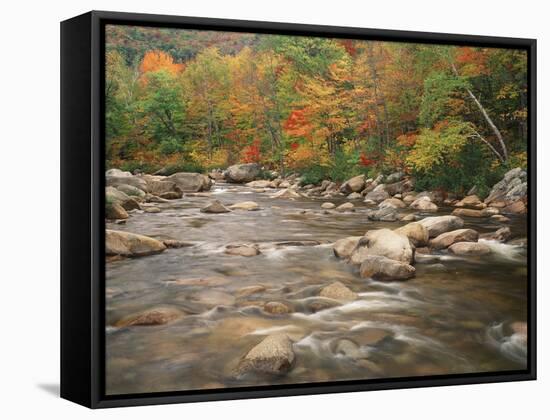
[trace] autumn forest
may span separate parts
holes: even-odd
[[[414,176],[420,189],[443,189],[461,194],[475,185],[482,195],[510,168],[526,166],[527,128],[527,55],[521,50],[444,46],[337,39],[121,26],[108,26],[107,31],[106,62],[106,126],[108,167],[152,173],[162,168],[166,174],[182,171],[201,172],[237,163],[256,162],[283,174],[298,173],[304,183],[316,183],[325,178],[340,182],[359,174],[374,175],[398,170]]]

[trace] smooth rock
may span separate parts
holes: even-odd
[[[274,334],[268,336],[250,350],[239,362],[235,373],[240,376],[250,372],[256,372],[268,374],[281,374],[291,369],[295,356],[292,345],[292,342],[286,334]]]
[[[169,176],[166,179],[175,183],[178,189],[183,192],[197,192],[206,191],[210,190],[212,184],[212,180],[208,176],[201,174],[197,173],[183,172],[179,172]]]
[[[154,254],[164,251],[166,247],[164,243],[152,238],[146,236],[123,231],[110,230],[106,229],[106,240],[105,249],[106,255],[117,255],[129,257],[136,257]]]
[[[271,314],[278,315],[290,313],[292,312],[291,308],[285,304],[281,302],[277,302],[273,301],[274,302],[267,302],[264,306],[264,311]]]
[[[351,290],[343,284],[338,281],[324,287],[320,292],[320,296],[323,297],[333,299],[340,301],[351,301],[357,299],[357,294]]]
[[[211,203],[200,209],[201,212],[206,213],[212,213],[216,214],[221,213],[227,213],[231,211],[226,207],[219,201],[215,200],[211,202]]]
[[[112,220],[121,219],[127,219],[129,216],[126,210],[118,203],[110,203],[112,204],[107,203],[105,207],[105,215],[106,219]]]
[[[365,175],[360,175],[352,178],[343,183],[341,187],[340,186],[340,191],[346,195],[352,193],[358,193],[362,191],[365,187]]]
[[[241,210],[252,211],[259,210],[260,208],[258,204],[258,203],[251,201],[244,201],[246,202],[241,202],[233,204],[234,205],[229,206],[229,209],[234,210]]]
[[[416,199],[410,204],[410,208],[411,208],[422,211],[430,212],[434,212],[438,211],[438,206],[430,200],[430,198],[426,196],[423,196]]]
[[[394,230],[397,233],[406,236],[414,247],[422,247],[428,245],[429,235],[428,229],[425,226],[418,222],[413,222]]]
[[[248,163],[246,164],[237,164],[229,167],[225,172],[225,178],[228,182],[237,183],[245,183],[253,181],[260,173],[261,168],[259,164],[253,163]]]
[[[481,240],[482,239],[489,240],[494,240],[500,242],[505,242],[509,240],[512,234],[511,229],[508,227],[504,227],[499,229],[494,232],[487,233],[480,235]]]
[[[482,210],[469,209],[463,208],[458,208],[454,210],[453,209],[452,215],[462,217],[473,217],[477,218],[484,217]]]
[[[452,245],[448,248],[449,252],[458,255],[483,255],[490,254],[491,250],[489,246],[485,244],[478,242],[457,242]]]
[[[407,236],[400,234],[388,229],[370,230],[361,238],[355,250],[352,254],[350,260],[353,264],[360,265],[367,255],[377,255],[386,257],[391,259],[409,264],[413,261],[413,249]]]
[[[447,248],[453,244],[459,242],[477,242],[479,237],[478,232],[472,229],[460,229],[452,231],[443,233],[439,235],[430,241],[430,247],[434,249],[440,249]]]
[[[333,248],[334,253],[336,257],[343,258],[349,258],[353,252],[357,245],[359,241],[362,237],[360,236],[353,236],[351,237],[347,237],[339,240],[334,243]]]
[[[411,278],[415,275],[415,268],[411,265],[387,258],[382,256],[374,255],[367,255],[363,260],[360,267],[360,275],[364,278],[372,278],[378,280],[403,280]]]
[[[337,206],[334,203],[330,202],[324,202],[321,206],[321,208],[326,209],[333,209]]]
[[[353,203],[349,203],[348,201],[348,203],[344,203],[335,208],[336,211],[343,212],[347,212],[354,211],[354,207]]]
[[[450,215],[441,216],[429,217],[423,219],[418,222],[428,229],[429,237],[432,238],[436,237],[442,233],[462,228],[465,222],[459,217]]]

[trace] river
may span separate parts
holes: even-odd
[[[525,249],[518,246],[489,242],[493,252],[490,256],[459,258],[442,252],[433,263],[416,264],[416,278],[401,282],[380,282],[360,278],[356,269],[334,256],[331,243],[344,237],[362,235],[368,230],[382,227],[397,228],[406,222],[374,222],[367,219],[363,203],[355,200],[356,212],[324,214],[320,209],[321,200],[302,198],[295,201],[271,198],[272,191],[256,192],[245,186],[219,183],[208,193],[189,196],[158,205],[160,213],[133,212],[124,225],[107,222],[107,228],[128,231],[162,239],[177,239],[194,245],[146,257],[108,262],[106,268],[106,390],[109,395],[259,385],[434,375],[524,369],[526,365],[526,345],[511,332],[510,323],[527,321],[527,265]],[[267,335],[273,332],[285,332],[294,341],[295,361],[289,372],[279,376],[249,375],[239,378],[231,374],[236,362]],[[120,318],[151,307],[168,305],[180,308],[187,316],[166,325],[120,328],[111,326]],[[359,295],[356,301],[318,311],[319,289],[335,281],[343,283]],[[256,211],[237,211],[221,214],[205,214],[198,210],[214,198],[227,205],[243,201],[256,201],[262,209]],[[252,257],[231,256],[223,253],[227,243],[259,243],[262,254]],[[482,233],[496,230],[500,225],[488,219],[465,219],[465,225]],[[283,302],[293,309],[291,314],[273,315],[263,311],[263,304],[272,301]],[[515,237],[526,237],[526,217],[513,217],[509,225]],[[343,340],[350,340],[358,346],[360,357],[341,354]],[[282,242],[319,240],[319,245],[277,245]],[[453,208],[441,208],[437,215],[449,214]],[[255,290],[242,288],[261,285]]]

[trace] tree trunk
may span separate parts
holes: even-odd
[[[508,157],[507,147],[506,146],[504,140],[500,131],[494,123],[480,102],[473,93],[467,86],[465,89],[470,97],[474,102],[482,114],[484,118],[493,132],[497,138],[500,144],[502,151],[502,155],[503,161],[507,161]],[[456,77],[460,77],[454,63],[451,63],[452,70]]]

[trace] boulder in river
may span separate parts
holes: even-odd
[[[423,226],[427,228],[430,238],[436,237],[442,233],[462,228],[464,224],[464,220],[459,217],[450,215],[441,216],[429,217],[423,219],[419,221]]]
[[[363,197],[360,193],[354,192],[347,196],[347,199],[353,200],[362,199]]]
[[[364,278],[372,278],[376,280],[403,280],[411,278],[415,275],[415,268],[409,264],[390,259],[382,256],[374,255],[367,255],[361,264],[360,269],[360,275]]]
[[[105,210],[105,215],[106,219],[113,220],[127,219],[129,216],[125,209],[118,203],[116,202],[114,203],[106,203]]]
[[[485,233],[480,236],[481,239],[498,241],[499,242],[505,242],[510,239],[510,238],[512,234],[511,229],[508,227],[503,227],[493,232]]]
[[[226,213],[231,211],[226,207],[218,200],[217,200],[212,201],[212,202],[200,209],[201,212],[206,213],[216,213],[214,214],[222,213]]]
[[[434,212],[438,211],[438,206],[434,203],[431,200],[428,196],[422,196],[418,198],[417,198],[410,204],[410,208],[411,208],[422,211],[429,212]]]
[[[334,203],[330,202],[324,202],[321,206],[322,209],[333,209],[337,206]]]
[[[255,372],[267,374],[283,374],[291,368],[295,358],[292,342],[286,334],[279,333],[270,335],[265,338],[258,344],[251,349],[239,362],[235,372],[238,377],[251,372]]]
[[[385,189],[388,194],[391,195],[395,196],[397,194],[403,194],[410,191],[414,188],[414,183],[410,180],[403,180],[398,182],[385,184]]]
[[[431,248],[436,249],[442,249],[447,248],[455,243],[460,242],[477,242],[479,237],[478,232],[472,229],[460,229],[447,232],[443,233],[439,235],[430,241]]]
[[[337,281],[325,287],[320,291],[320,296],[323,297],[345,302],[350,301],[357,299],[357,294],[340,282]]]
[[[293,199],[294,199],[302,197],[302,195],[293,189],[289,187],[290,188],[283,189],[279,191],[272,195],[271,194],[271,198]]]
[[[392,222],[398,220],[397,214],[397,210],[393,207],[385,207],[375,210],[371,210],[367,212],[367,216],[369,220],[381,221],[385,221]]]
[[[117,168],[112,168],[108,170],[107,170],[105,174],[106,177],[114,177],[112,176],[121,177],[132,177],[133,175],[131,172],[127,171],[123,171]]]
[[[527,172],[518,167],[509,171],[504,175],[503,179],[493,186],[492,190],[484,201],[486,204],[490,205],[497,202],[504,202],[506,203],[518,201],[523,201],[527,199]]]
[[[482,210],[471,209],[463,208],[458,208],[454,210],[453,209],[452,215],[462,217],[473,217],[477,218],[484,217],[484,214]]]
[[[518,200],[508,205],[502,209],[503,214],[504,213],[513,214],[526,214],[527,212],[527,208],[525,204],[523,202]]]
[[[377,255],[386,257],[391,259],[409,264],[413,261],[413,256],[414,252],[408,238],[404,235],[395,232],[389,229],[370,230],[361,238],[356,248],[352,254],[350,260],[354,265],[360,265],[367,255]]]
[[[232,244],[226,246],[225,251],[226,254],[236,256],[250,257],[258,255],[261,253],[257,244]]]
[[[273,185],[272,182],[274,181],[266,180],[254,180],[256,181],[251,181],[246,183],[246,186],[253,188],[277,188],[272,186]]]
[[[510,220],[509,218],[505,216],[500,214],[495,214],[497,215],[493,215],[489,218],[492,220],[501,223],[505,223],[510,222]]]
[[[429,237],[429,233],[426,227],[420,223],[416,222],[412,222],[399,228],[395,229],[396,233],[406,236],[414,247],[422,247],[428,244]]]
[[[379,204],[379,208],[383,208],[390,207],[395,209],[399,209],[407,207],[406,206],[406,204],[401,200],[397,198],[388,198]]]
[[[260,208],[258,204],[258,203],[251,201],[244,201],[246,202],[241,202],[233,204],[234,205],[229,206],[229,209],[234,210],[241,210],[252,211],[259,210]]]
[[[351,237],[343,238],[335,242],[333,246],[334,255],[340,258],[349,258],[356,247],[359,241],[363,237],[359,236],[353,236]]]
[[[368,200],[372,201],[376,203],[379,203],[389,198],[390,197],[388,193],[382,188],[383,189],[375,190],[381,185],[377,186],[374,190],[370,192],[365,195],[365,202]]]
[[[158,196],[164,193],[171,192],[181,192],[181,190],[175,182],[170,180],[162,179],[157,179],[158,177],[153,178],[147,178],[147,188],[149,193]]]
[[[358,193],[362,191],[365,187],[365,175],[358,175],[344,182],[340,188],[340,191],[346,195],[352,193]]]
[[[168,192],[161,193],[159,196],[160,198],[168,200],[173,200],[182,198],[183,194],[181,191],[166,191]]]
[[[292,312],[291,308],[287,305],[285,303],[274,301],[270,302],[267,302],[264,306],[264,311],[271,314],[275,315],[279,315],[286,314]]]
[[[117,204],[123,207],[127,211],[140,208],[139,203],[132,197],[114,187],[108,186],[105,190],[106,207],[112,204]]]
[[[458,242],[451,245],[448,249],[448,251],[456,255],[470,255],[474,256],[481,255],[486,255],[491,253],[491,248],[487,245],[481,242]]]
[[[477,195],[473,194],[475,195],[469,195],[465,197],[461,200],[456,203],[455,202],[455,207],[473,207],[478,206],[483,203],[482,202]]]
[[[178,189],[183,192],[197,192],[206,191],[210,190],[212,184],[212,180],[208,176],[201,174],[197,173],[185,172],[179,172],[169,176],[166,179],[175,183]]]
[[[238,164],[228,167],[224,174],[227,181],[233,183],[246,183],[250,182],[254,180],[259,176],[261,168],[259,164],[255,163],[248,163],[244,164]]]
[[[116,189],[123,192],[124,193],[128,196],[132,196],[142,198],[144,198],[146,194],[143,190],[134,186],[126,184],[119,184],[121,185],[117,185]]]
[[[110,230],[106,229],[106,240],[105,249],[106,255],[116,255],[128,257],[136,257],[149,255],[159,253],[167,249],[163,242],[157,240],[146,236],[123,231]]]
[[[348,212],[355,211],[353,203],[346,202],[348,203],[344,203],[335,208],[336,211],[343,212]]]
[[[105,182],[106,180],[106,186],[110,186],[115,187],[122,185],[130,185],[140,189],[147,193],[147,182],[141,177],[131,175],[129,176],[106,175]]]
[[[157,308],[148,309],[138,313],[127,316],[116,322],[115,327],[145,326],[151,326],[167,324],[176,320],[184,316],[185,313],[176,308],[168,307],[155,307]]]

